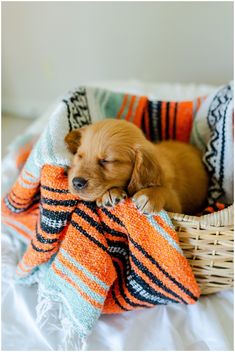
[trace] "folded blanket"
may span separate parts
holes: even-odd
[[[11,233],[17,236],[27,244],[27,249],[17,268],[19,281],[25,283],[38,282],[38,319],[44,323],[54,306],[58,307],[67,345],[74,349],[78,340],[83,341],[90,332],[101,313],[118,313],[145,307],[151,307],[157,304],[180,303],[192,304],[199,298],[199,290],[192,271],[179,246],[178,238],[166,212],[162,211],[154,216],[140,215],[130,199],[108,211],[103,208],[97,208],[94,203],[84,202],[75,197],[68,192],[66,169],[71,163],[71,156],[64,143],[64,137],[71,130],[107,117],[125,118],[143,129],[147,137],[152,140],[172,138],[189,142],[192,127],[195,115],[204,99],[197,99],[191,102],[162,102],[150,101],[145,97],[140,97],[93,88],[80,88],[67,96],[58,104],[45,129],[29,156],[15,184],[3,201],[3,221]],[[24,160],[28,155],[30,142],[18,159],[18,164],[21,168]]]
[[[212,207],[218,201],[228,204],[233,204],[233,188],[234,170],[233,159],[234,141],[233,137],[234,129],[234,113],[233,90],[233,81],[231,83],[225,86],[221,87],[216,91],[208,96],[195,115],[190,142],[203,151],[203,160],[210,175],[210,181],[208,197],[208,202]]]

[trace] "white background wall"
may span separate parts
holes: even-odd
[[[2,2],[2,90],[3,110],[9,112],[27,116],[35,116],[42,112],[57,96],[82,83],[100,80],[142,79],[147,81],[221,84],[231,80],[233,76],[233,2],[6,2]]]

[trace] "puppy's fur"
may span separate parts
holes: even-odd
[[[133,124],[126,121],[107,119],[71,132],[65,138],[68,148],[74,155],[72,167],[68,170],[69,188],[72,193],[87,201],[96,201],[98,206],[114,206],[127,196],[131,197],[139,210],[144,213],[155,213],[164,208],[169,211],[190,214],[194,214],[202,209],[206,200],[208,184],[208,178],[201,159],[201,153],[194,147],[185,143],[173,141],[164,141],[155,145],[147,140],[141,130]],[[74,188],[73,181],[75,177],[84,178],[87,182],[86,187],[79,190]]]

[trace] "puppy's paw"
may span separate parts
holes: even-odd
[[[119,188],[112,188],[104,193],[103,196],[96,201],[97,206],[108,207],[108,208],[113,207],[118,204],[122,201],[127,198],[127,194],[126,193],[123,189]]]
[[[153,214],[158,212],[162,210],[165,202],[163,197],[161,194],[157,194],[160,192],[156,192],[155,188],[148,188],[142,190],[135,193],[132,199],[133,202],[136,206],[139,211],[144,214]]]

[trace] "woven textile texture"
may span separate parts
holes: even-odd
[[[64,143],[64,137],[68,132],[91,122],[110,117],[132,121],[143,130],[148,138],[154,141],[171,138],[189,142],[195,116],[205,98],[187,102],[160,102],[150,101],[145,97],[139,97],[93,88],[80,88],[64,98],[55,109],[43,133],[29,155],[29,145],[22,149],[21,157],[17,157],[17,166],[23,167],[15,184],[3,201],[3,222],[12,233],[24,241],[27,246],[25,253],[17,268],[17,275],[21,283],[31,283],[38,282],[39,287],[38,316],[39,320],[45,319],[45,313],[49,314],[54,304],[58,306],[62,315],[61,324],[65,331],[66,341],[70,340],[73,348],[77,336],[82,342],[90,332],[101,313],[116,313],[173,302],[190,304],[196,302],[200,293],[191,269],[180,248],[177,236],[166,212],[162,211],[154,216],[140,215],[130,199],[110,210],[99,208],[93,203],[83,202],[71,195],[68,191],[66,171],[71,162],[71,156]]]

